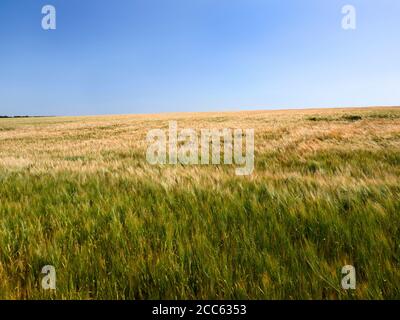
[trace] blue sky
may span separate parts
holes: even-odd
[[[389,105],[400,105],[400,1],[396,0],[301,0],[83,0],[0,0],[0,115],[49,115],[112,114],[255,109]],[[45,31],[41,28],[41,7],[47,4],[55,5],[57,12],[57,30]],[[357,10],[357,30],[345,32],[341,27],[342,5],[353,4]]]

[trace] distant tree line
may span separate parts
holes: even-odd
[[[0,115],[0,118],[33,118],[46,117],[50,117],[48,116],[30,116],[26,115],[22,116],[10,116]]]

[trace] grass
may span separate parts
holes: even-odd
[[[371,108],[362,109],[221,113],[26,119],[0,119],[0,298],[7,299],[399,299],[400,292],[400,108]],[[177,120],[179,128],[255,128],[255,172],[249,177],[234,176],[234,166],[150,166],[146,161],[146,134],[150,129],[167,127],[170,119]],[[56,266],[57,290],[50,293],[41,289],[41,268],[48,264]],[[357,269],[357,290],[347,292],[341,288],[341,268],[349,263]],[[330,120],[315,121],[310,118]]]

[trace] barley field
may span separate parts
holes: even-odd
[[[0,299],[400,299],[400,108],[386,108],[336,109],[110,116],[0,119]],[[156,128],[166,129],[170,120],[177,121],[179,128],[255,128],[255,169],[251,176],[235,176],[235,165],[150,165],[146,160],[146,132]],[[344,265],[354,265],[357,273],[357,290],[342,290],[341,271]],[[41,268],[52,264],[56,270],[56,290],[44,291],[41,286]]]

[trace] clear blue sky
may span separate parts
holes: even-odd
[[[400,105],[400,0],[390,0],[199,0],[0,0],[0,115],[58,115],[148,113],[175,111],[194,111],[382,105]],[[341,7],[346,4],[353,4],[357,10],[357,30],[344,32],[341,27]],[[41,7],[47,4],[53,4],[57,10],[57,31],[44,31],[41,27]]]

